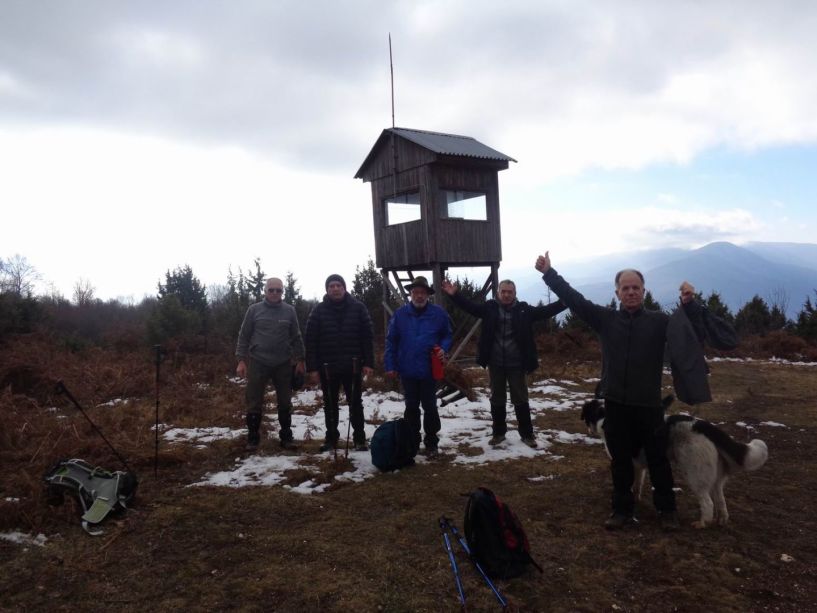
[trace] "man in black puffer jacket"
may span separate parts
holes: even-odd
[[[459,294],[457,286],[446,280],[442,285],[443,290],[457,306],[481,320],[483,327],[478,347],[477,364],[488,368],[491,392],[492,437],[489,444],[496,445],[504,441],[507,430],[506,419],[506,384],[509,389],[516,416],[520,436],[525,444],[535,448],[537,444],[534,436],[529,403],[526,373],[532,373],[538,366],[538,358],[532,325],[535,320],[546,320],[568,308],[561,302],[535,307],[516,299],[516,287],[512,280],[504,280],[499,283],[499,301],[491,299],[482,304],[473,303]]]
[[[374,360],[372,323],[366,306],[347,293],[344,278],[334,273],[328,277],[325,284],[327,294],[309,315],[305,333],[306,369],[313,383],[320,381],[324,399],[326,438],[320,449],[322,452],[335,449],[340,435],[338,428],[339,418],[338,402],[341,384],[350,407],[350,419],[354,434],[355,449],[361,451],[367,450],[362,401],[362,378],[373,372]]]

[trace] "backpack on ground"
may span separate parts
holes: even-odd
[[[46,484],[48,502],[53,505],[62,504],[65,493],[73,496],[82,508],[82,527],[91,535],[102,535],[102,530],[93,531],[90,527],[100,524],[109,514],[124,511],[134,496],[138,483],[136,476],[132,473],[119,471],[111,472],[99,467],[95,467],[80,459],[70,459],[57,462],[43,477]]]
[[[528,539],[516,514],[489,489],[480,487],[469,494],[464,517],[464,530],[466,539],[472,554],[490,577],[505,579],[519,576],[527,570],[528,565],[532,565],[542,573],[541,567],[531,557]]]
[[[419,448],[415,440],[415,436],[408,424],[402,417],[382,424],[376,429],[369,443],[373,464],[382,471],[391,471],[415,464],[414,458]]]

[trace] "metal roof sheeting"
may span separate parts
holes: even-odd
[[[516,160],[490,147],[481,143],[472,137],[403,128],[389,128],[385,132],[393,132],[437,154],[450,155],[455,155],[501,161],[511,161],[516,162]]]
[[[392,134],[399,136],[435,154],[466,157],[495,161],[506,162],[510,161],[517,162],[517,160],[481,143],[472,137],[405,128],[388,128],[383,130],[356,174],[354,178],[363,178],[364,171],[372,160],[381,146],[387,138],[393,138]]]

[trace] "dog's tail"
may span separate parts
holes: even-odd
[[[743,466],[745,470],[750,471],[758,469],[764,465],[768,458],[768,449],[766,443],[759,439],[754,439],[747,444],[748,451]]]
[[[692,426],[692,430],[701,434],[713,443],[721,456],[731,465],[735,465],[747,471],[757,470],[764,465],[768,458],[768,449],[766,443],[759,439],[754,439],[747,444],[736,441],[723,430],[704,420],[696,420]]]

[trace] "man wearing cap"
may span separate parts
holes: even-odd
[[[345,280],[339,274],[332,274],[325,281],[326,296],[310,313],[305,330],[306,368],[313,384],[320,380],[323,395],[326,432],[325,442],[320,447],[321,452],[335,449],[340,435],[338,428],[339,418],[339,393],[342,385],[350,410],[350,420],[354,435],[354,448],[359,451],[367,451],[362,400],[362,377],[372,373],[374,362],[372,322],[366,306],[347,293]]]
[[[458,286],[445,279],[441,288],[457,306],[482,321],[483,328],[478,346],[477,364],[488,368],[491,393],[492,437],[489,443],[494,446],[504,442],[506,430],[507,385],[516,416],[519,434],[523,442],[533,448],[537,447],[530,411],[526,373],[532,373],[539,365],[533,329],[533,321],[548,319],[568,308],[560,301],[547,305],[535,307],[517,300],[515,282],[506,279],[500,282],[498,287],[499,301],[492,299],[480,304],[473,303],[458,292]]]
[[[247,379],[245,395],[247,410],[246,421],[248,428],[247,450],[255,451],[260,443],[260,428],[266,383],[271,380],[276,391],[278,417],[280,425],[279,437],[281,448],[295,449],[291,427],[292,361],[296,361],[296,372],[302,375],[304,371],[304,347],[295,309],[283,301],[283,281],[273,277],[266,280],[264,299],[250,306],[242,323],[237,342],[236,355],[238,362],[236,372],[239,377]]]
[[[433,350],[441,360],[450,349],[452,342],[451,322],[444,309],[429,302],[429,296],[435,293],[424,276],[418,276],[406,288],[410,293],[410,302],[396,310],[390,322],[386,338],[385,355],[385,370],[388,377],[400,376],[405,398],[405,418],[415,433],[415,439],[418,446],[421,439],[420,405],[423,410],[422,428],[425,434],[424,443],[427,457],[435,457],[438,453],[439,432],[441,424],[437,408],[436,384],[431,371],[431,355]]]

